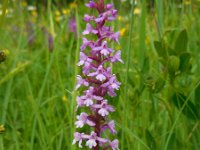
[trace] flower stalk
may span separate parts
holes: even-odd
[[[119,89],[121,83],[117,80],[116,75],[111,73],[111,64],[119,61],[119,62],[123,63],[121,56],[121,50],[115,51],[109,47],[109,43],[114,42],[119,44],[118,37],[119,39],[119,32],[113,32],[112,28],[111,26],[107,26],[107,22],[110,22],[116,19],[117,14],[117,10],[113,8],[113,4],[104,4],[104,0],[98,0],[96,3],[94,0],[90,0],[89,3],[86,3],[86,7],[97,10],[99,16],[91,16],[85,13],[84,20],[87,23],[86,28],[83,32],[84,37],[83,39],[83,43],[80,48],[80,59],[77,66],[82,66],[82,75],[77,75],[77,82],[76,89],[77,91],[80,87],[83,91],[83,95],[76,98],[77,106],[77,110],[82,107],[84,108],[88,108],[88,112],[83,112],[77,115],[77,120],[75,123],[76,128],[82,128],[86,126],[90,126],[94,129],[88,134],[77,132],[74,133],[74,137],[73,144],[78,143],[79,147],[82,148],[82,142],[86,141],[85,145],[91,149],[95,150],[99,150],[101,146],[103,150],[113,149],[111,150],[119,150],[118,145],[118,139],[110,140],[104,131],[108,130],[112,134],[116,134],[115,126],[115,122],[108,117],[110,113],[115,111],[114,107],[108,103],[110,102],[105,98],[110,97],[115,97],[116,95],[115,91]],[[92,37],[93,39],[89,40],[85,37]]]

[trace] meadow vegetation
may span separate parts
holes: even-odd
[[[118,18],[112,25],[116,31],[120,30],[120,45],[113,44],[112,49],[121,50],[124,64],[118,63],[112,68],[122,84],[116,98],[109,98],[110,103],[115,106],[116,111],[110,115],[116,122],[117,136],[121,150],[199,150],[200,144],[200,41],[200,0],[170,0],[166,1],[158,0],[153,1],[147,0],[108,0],[113,3],[118,10]],[[0,4],[0,150],[71,150],[79,148],[72,145],[75,115],[75,99],[78,93],[74,89],[76,82],[76,75],[81,72],[77,66],[83,29],[86,27],[82,17],[86,13],[93,13],[84,6],[85,1],[62,2],[49,0],[42,3],[31,1],[3,0]]]

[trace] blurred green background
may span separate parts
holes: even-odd
[[[116,50],[121,49],[123,59],[125,63],[113,65],[113,71],[118,77],[122,85],[117,97],[108,100],[117,110],[111,114],[111,118],[116,120],[117,136],[120,142],[120,150],[199,150],[200,144],[200,62],[200,0],[194,0],[108,0],[112,2],[118,10],[118,18],[112,24],[115,31],[120,31],[120,45],[113,44],[109,45]],[[76,83],[76,75],[80,73],[80,69],[76,67],[79,57],[79,48],[82,43],[82,32],[86,26],[83,17],[85,13],[89,14],[94,13],[83,5],[88,1],[34,0],[1,0],[0,5],[0,150],[70,150],[79,148],[71,145],[73,138],[75,114],[75,98],[79,93],[73,90]]]

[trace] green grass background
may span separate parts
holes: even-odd
[[[177,2],[170,0],[165,1],[159,0],[155,0],[155,7],[151,9],[147,6],[149,1],[147,0],[140,1],[136,4],[132,1],[120,2],[122,1],[113,0],[115,6],[119,11],[120,18],[112,23],[115,31],[122,30],[124,27],[125,32],[120,38],[120,45],[113,44],[109,45],[116,49],[121,49],[124,64],[113,64],[113,71],[118,77],[122,85],[117,97],[109,100],[115,107],[117,111],[111,114],[111,118],[115,120],[118,133],[115,137],[120,140],[120,150],[199,150],[200,144],[200,129],[199,125],[200,105],[200,58],[200,1],[196,0]],[[22,1],[18,2],[9,2],[5,0],[2,3],[2,12],[0,26],[0,49],[8,49],[9,53],[6,60],[0,64],[0,125],[5,125],[5,131],[0,134],[0,150],[66,150],[79,149],[71,145],[73,138],[75,113],[75,98],[79,93],[73,89],[76,82],[76,75],[80,73],[80,69],[76,67],[79,57],[79,49],[82,37],[81,33],[85,27],[83,20],[84,13],[92,14],[94,12],[84,7],[83,1],[77,1],[78,6],[74,8],[67,4],[60,6],[53,5],[49,0],[46,9],[42,6],[38,7],[37,17],[35,17],[22,5]],[[186,50],[175,48],[172,54],[169,54],[170,47],[174,49],[179,34],[186,29],[187,36],[187,40],[183,40],[179,43],[180,47],[186,42]],[[27,22],[33,21],[34,39],[33,45],[28,44]],[[42,29],[45,29],[54,36],[54,49],[51,53],[48,49],[48,41]],[[160,56],[153,42],[158,41],[164,43],[169,57],[162,59],[163,47],[160,48],[161,54]],[[69,20],[73,15],[77,23],[77,36],[69,32],[68,24]],[[62,20],[56,21],[56,11],[60,11],[64,8],[69,9],[70,13],[66,14]],[[186,56],[181,63],[179,55],[177,51],[191,55],[190,60],[184,64]],[[12,8],[13,12],[11,17],[7,17],[6,9]],[[139,9],[141,13],[137,14],[133,13],[135,9]],[[190,63],[189,69],[185,71],[185,65]],[[181,72],[180,65],[184,66]],[[17,31],[13,29],[17,27]]]

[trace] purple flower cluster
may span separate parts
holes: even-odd
[[[116,75],[111,73],[111,67],[109,67],[111,63],[120,62],[124,63],[121,58],[121,51],[119,50],[115,52],[114,50],[108,47],[109,41],[119,43],[118,39],[119,37],[119,32],[113,32],[111,26],[106,26],[106,22],[114,21],[117,15],[117,10],[113,8],[113,4],[104,4],[104,0],[98,0],[97,2],[90,0],[86,5],[87,7],[98,10],[98,15],[97,17],[86,14],[84,17],[84,21],[87,22],[86,27],[82,34],[85,35],[83,39],[83,43],[80,48],[81,49],[80,56],[80,61],[78,62],[78,66],[83,66],[82,69],[83,76],[77,75],[77,81],[76,90],[80,88],[84,90],[82,96],[78,96],[76,100],[77,102],[77,108],[84,107],[89,108],[89,112],[90,114],[83,112],[77,116],[77,120],[75,123],[76,128],[82,128],[86,125],[92,127],[94,130],[89,134],[77,132],[74,133],[74,137],[73,144],[78,143],[79,147],[82,148],[82,142],[85,141],[86,143],[85,145],[94,150],[99,150],[101,146],[105,150],[110,149],[115,150],[119,150],[118,145],[118,139],[110,140],[105,134],[101,134],[106,130],[111,131],[109,132],[116,135],[115,123],[112,119],[111,122],[108,118],[109,113],[116,111],[112,106],[108,104],[108,100],[104,98],[106,96],[115,97],[116,95],[115,91],[119,89],[121,83],[117,81]],[[93,38],[96,34],[96,40],[87,40],[86,35],[91,35]]]

